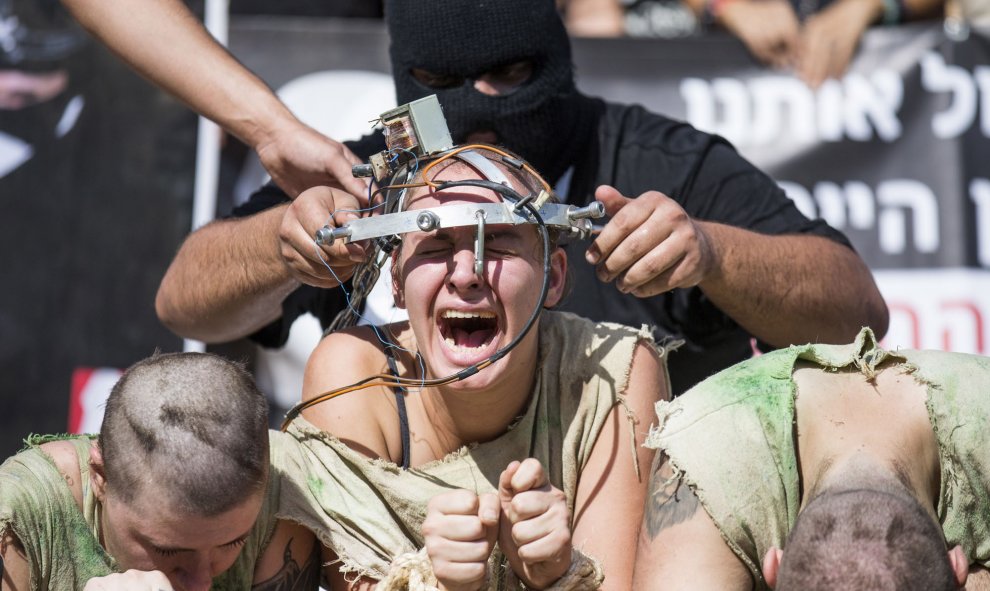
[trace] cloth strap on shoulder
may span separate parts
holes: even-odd
[[[395,396],[400,425],[400,434],[402,449],[401,467],[407,470],[410,466],[410,437],[407,411],[405,401],[405,396],[408,391],[404,386],[394,386],[392,389]],[[386,335],[384,351],[389,369],[393,376],[399,377],[396,360],[392,349],[394,345]]]

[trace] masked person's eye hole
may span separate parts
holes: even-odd
[[[411,73],[416,80],[427,87],[440,89],[457,87],[464,83],[465,78],[461,76],[435,73],[419,68],[412,68]]]
[[[485,95],[503,95],[511,93],[529,80],[533,72],[533,63],[529,60],[521,60],[487,70],[474,80],[474,88]],[[418,82],[430,88],[441,89],[453,88],[463,85],[466,77],[455,75],[434,73],[420,68],[412,68],[411,73]]]
[[[484,73],[478,80],[485,80],[495,86],[502,87],[506,90],[513,90],[528,81],[532,75],[533,69],[532,61],[527,60],[522,60],[494,68]]]

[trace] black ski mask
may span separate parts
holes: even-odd
[[[531,162],[552,183],[573,163],[594,123],[594,116],[588,100],[576,91],[568,37],[552,0],[385,0],[385,17],[391,39],[390,51],[398,105],[435,93],[438,97],[454,141],[461,144],[471,132],[489,130],[496,133],[497,141]],[[532,64],[532,73],[529,79],[511,92],[498,96],[485,95],[473,87],[474,80],[488,71],[525,60]],[[433,88],[418,81],[410,72],[414,68],[453,78],[457,84],[444,88]]]

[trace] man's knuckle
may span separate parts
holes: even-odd
[[[618,230],[620,234],[624,235],[629,233],[635,229],[636,223],[631,219],[629,215],[618,215],[612,219],[611,223],[614,228]],[[623,210],[624,213],[627,210]]]
[[[673,224],[678,225],[683,225],[691,223],[691,219],[685,211],[674,203],[667,209],[667,215]]]
[[[657,256],[652,256],[644,259],[640,262],[640,271],[643,276],[651,279],[662,273],[666,266],[663,260]]]
[[[625,244],[628,248],[628,251],[632,253],[641,253],[649,248],[649,233],[640,229],[630,234],[627,239]]]

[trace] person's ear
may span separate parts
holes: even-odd
[[[961,547],[957,545],[948,551],[948,558],[958,584],[960,588],[964,587],[968,576],[969,566],[969,561]]]
[[[771,547],[764,556],[762,564],[762,570],[764,578],[768,586],[772,588],[776,586],[783,551],[776,547]]]
[[[402,286],[403,286],[399,268],[399,254],[401,250],[401,244],[393,253],[391,259],[391,267],[390,271],[391,277],[391,287],[394,303],[397,308],[404,309],[406,308]]]
[[[566,286],[567,270],[567,258],[563,249],[559,248],[555,248],[551,254],[551,273],[549,289],[545,304],[545,307],[552,307],[558,304],[563,297]]]
[[[90,447],[90,458],[89,462],[91,486],[96,498],[101,502],[105,502],[106,490],[107,486],[104,463],[101,450],[98,443]]]

